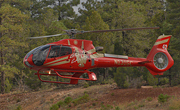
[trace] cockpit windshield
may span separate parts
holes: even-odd
[[[35,48],[29,52],[27,53],[26,58],[26,59],[37,50],[42,47],[44,46],[40,46],[36,48]]]
[[[52,58],[59,57],[71,54],[72,53],[72,49],[71,48],[67,46],[57,45],[42,45],[44,46],[40,46],[32,50],[26,55],[26,59],[31,55],[33,54],[32,59],[33,63],[38,66],[44,65],[42,64],[45,62],[46,58]]]
[[[32,59],[34,64],[38,66],[44,65],[43,64],[46,59],[47,55],[49,51],[50,45],[43,45],[45,46],[41,46],[40,48],[36,47],[39,49],[34,50]]]

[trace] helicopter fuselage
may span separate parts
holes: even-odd
[[[120,55],[107,54],[97,53],[94,46],[92,45],[92,41],[84,40],[65,39],[58,42],[53,43],[41,46],[34,49],[27,54],[24,59],[24,64],[31,69],[33,69],[39,71],[44,71],[53,69],[68,70],[86,70],[94,68],[109,67],[118,67],[137,66],[145,66],[140,62],[144,61],[148,61],[144,58],[136,58]],[[90,45],[88,50],[84,50],[88,47],[83,46],[88,44],[84,44],[87,43]],[[67,42],[67,44],[65,43],[63,42]]]
[[[167,36],[161,35],[163,36],[159,36],[153,47],[150,52],[147,58],[138,58],[130,57],[122,55],[118,55],[102,53],[97,53],[98,49],[93,46],[92,41],[88,40],[70,39],[64,39],[57,42],[50,43],[46,45],[40,46],[36,48],[31,51],[25,56],[24,61],[25,66],[29,67],[30,69],[37,70],[36,76],[37,74],[39,78],[39,79],[44,82],[56,83],[69,84],[77,84],[79,79],[80,80],[89,80],[93,81],[97,80],[95,73],[94,73],[88,70],[95,68],[118,67],[125,67],[144,66],[148,69],[153,76],[156,75],[163,75],[163,72],[169,69],[174,63],[174,62],[167,50],[171,36]],[[63,82],[44,81],[40,77],[40,75],[60,76],[62,78],[72,79],[69,83]],[[87,73],[89,78],[88,79],[82,78],[80,78],[80,76],[85,73]],[[59,73],[66,73],[75,73],[72,75],[63,75]],[[50,74],[48,74],[40,73],[41,72],[45,72]],[[51,74],[51,73],[55,73],[56,74]]]

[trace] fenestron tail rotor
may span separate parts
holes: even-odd
[[[157,53],[154,57],[154,65],[159,69],[165,69],[167,67],[168,63],[168,59],[166,55],[167,54],[165,54],[161,52]]]
[[[81,30],[83,31],[79,31],[75,29],[64,30],[62,30],[66,32],[66,33],[51,35],[42,36],[34,37],[29,37],[29,39],[34,39],[43,38],[54,37],[64,35],[69,35],[71,39],[72,38],[76,38],[75,37],[76,34],[91,33],[105,32],[109,32],[122,31],[136,30],[151,29],[159,29],[159,27],[144,27],[142,28],[130,28],[118,29],[104,30],[99,30],[87,31]]]

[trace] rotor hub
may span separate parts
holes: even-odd
[[[157,62],[161,64],[164,62],[163,58],[158,58]]]

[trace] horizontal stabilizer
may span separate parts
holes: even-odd
[[[140,64],[151,63],[151,61],[150,61],[146,60],[148,61],[137,62]]]

